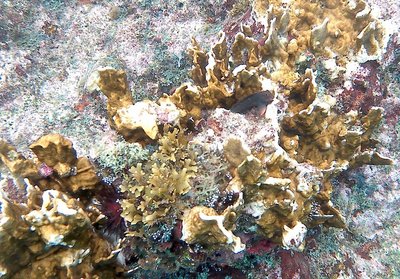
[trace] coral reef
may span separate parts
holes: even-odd
[[[159,142],[160,149],[151,156],[148,166],[138,165],[132,169],[133,185],[122,187],[128,198],[122,202],[126,219],[132,224],[128,226],[129,235],[143,238],[132,240],[141,243],[152,237],[143,230],[143,226],[152,227],[157,223],[154,216],[158,216],[159,228],[166,215],[173,220],[182,220],[182,240],[188,245],[201,245],[207,254],[220,249],[229,249],[237,253],[246,248],[237,235],[240,231],[235,228],[236,219],[244,215],[250,216],[257,225],[254,232],[274,241],[289,249],[303,250],[308,229],[322,224],[342,228],[346,227],[345,219],[330,199],[332,190],[331,179],[344,170],[364,164],[392,164],[391,160],[376,153],[376,140],[371,139],[372,132],[380,121],[383,109],[373,107],[368,114],[360,118],[355,111],[338,117],[331,109],[335,102],[334,97],[317,98],[315,81],[311,69],[307,71],[294,85],[287,97],[288,105],[283,105],[278,95],[266,108],[265,116],[250,113],[240,114],[220,108],[209,111],[206,120],[208,125],[193,133],[190,142],[179,143],[182,136],[167,134]],[[159,171],[160,165],[167,167],[168,163],[162,163],[165,158],[158,155],[161,150],[183,150],[194,144],[223,153],[230,166],[228,174],[232,178],[221,184],[217,200],[222,200],[223,193],[231,193],[234,197],[227,206],[221,208],[218,202],[205,206],[188,204],[186,196],[193,196],[192,187],[186,187],[191,178],[171,183],[171,178],[165,173]],[[198,95],[198,116],[206,108],[211,109],[202,100],[207,99],[209,94]],[[173,162],[187,163],[187,155],[173,156]],[[156,269],[155,262],[148,263],[139,260],[141,267]],[[169,269],[165,265],[165,252],[157,255],[161,262],[158,266]],[[161,243],[167,242],[172,250],[177,240],[169,237]],[[190,160],[198,165],[202,165],[193,152]],[[182,251],[175,254],[175,261],[182,262]],[[170,236],[177,223],[173,221],[168,230]],[[175,191],[180,182],[186,191]],[[171,204],[174,204],[175,213],[171,214]],[[278,111],[285,109],[285,114],[279,115]],[[189,108],[186,112],[196,117]],[[168,174],[177,173],[173,168]],[[150,179],[157,174],[157,180]],[[166,158],[172,155],[167,152]],[[189,249],[184,246],[179,249]],[[159,206],[160,201],[164,207]]]
[[[295,63],[304,51],[309,50],[319,55],[335,54],[343,57],[340,63],[347,63],[343,58],[352,51],[342,48],[331,38],[340,32],[343,44],[350,45],[356,53],[364,46],[370,56],[375,53],[382,38],[382,29],[375,29],[379,41],[368,40],[376,47],[367,45],[363,39],[376,23],[368,14],[360,11],[368,8],[362,3],[351,8],[351,13],[358,14],[366,26],[359,30],[340,30],[337,26],[345,26],[352,16],[328,19],[335,14],[336,5],[328,6],[326,14],[320,13],[325,19],[319,27],[311,28],[320,18],[312,17],[304,27],[299,24],[304,21],[303,17],[296,23],[294,12],[312,16],[319,6],[306,4],[300,11],[295,6],[262,11],[261,3],[255,2],[255,10],[259,19],[264,18],[265,36],[258,40],[251,38],[253,32],[244,26],[241,33],[237,34],[230,49],[224,33],[220,34],[220,38],[207,55],[194,39],[189,53],[194,64],[191,74],[194,84],[186,83],[176,89],[172,95],[161,97],[171,100],[183,113],[179,126],[189,128],[188,120],[193,119],[195,128],[190,144],[198,144],[207,149],[222,151],[230,165],[229,174],[232,178],[220,186],[220,193],[234,193],[235,197],[230,205],[221,210],[215,202],[212,206],[189,205],[190,209],[180,208],[184,215],[174,214],[175,218],[182,218],[182,240],[191,245],[197,244],[211,250],[228,248],[235,252],[243,250],[245,246],[233,232],[235,220],[244,214],[249,215],[257,225],[256,232],[290,249],[303,251],[307,230],[321,224],[343,228],[347,227],[345,219],[330,200],[332,189],[331,179],[345,170],[365,164],[387,165],[393,162],[376,152],[377,141],[370,138],[382,117],[382,109],[374,107],[363,117],[354,111],[338,116],[333,110],[336,100],[331,96],[317,97],[317,87],[312,70],[307,69],[304,74],[296,73]],[[136,222],[152,224],[153,218],[147,220],[135,211],[136,219],[131,215],[126,219],[134,225],[127,230],[134,230]],[[155,187],[154,183],[148,186],[136,186],[129,192],[144,201],[143,189]],[[139,165],[134,170],[133,177],[143,178],[150,168]],[[252,107],[264,106],[265,116],[246,113]],[[278,38],[289,31],[293,32],[292,36],[299,38],[286,43]],[[185,206],[185,195],[194,196],[189,187],[186,193],[173,199],[174,204],[178,198]],[[257,97],[260,91],[269,92],[265,102]],[[360,34],[357,41],[352,41],[355,33]],[[253,106],[251,99],[254,94],[256,101]],[[171,199],[164,197],[166,204]],[[169,184],[167,176],[163,182]],[[138,204],[137,209],[146,207]],[[161,217],[168,211],[161,211]],[[224,109],[233,107],[231,112]],[[282,29],[286,25],[293,28]],[[281,90],[279,84],[286,86]],[[234,112],[245,113],[240,116]],[[201,123],[205,117],[206,125]],[[126,206],[123,210],[131,212]],[[154,167],[149,175],[154,174]]]
[[[171,87],[181,73],[179,64],[186,60],[174,49],[180,41],[164,43],[164,38],[146,31],[166,29],[150,22],[135,29],[142,30],[138,40],[151,42],[148,47],[156,57],[172,49],[162,60],[166,65],[151,65],[146,94],[134,88],[144,80],[137,77],[140,67],[110,57],[90,66],[78,86],[84,93],[73,107],[75,111],[57,115],[67,127],[76,120],[86,127],[93,123],[83,115],[95,109],[103,130],[111,128],[101,144],[94,137],[84,140],[91,158],[79,157],[70,140],[54,131],[29,145],[30,151],[19,151],[4,140],[0,140],[0,244],[5,252],[0,255],[0,277],[11,278],[114,278],[118,277],[145,278],[165,276],[171,278],[230,276],[235,273],[240,278],[259,273],[257,277],[310,278],[319,258],[329,258],[323,266],[328,277],[362,273],[355,265],[355,256],[371,261],[375,248],[382,247],[390,252],[384,260],[388,266],[396,263],[395,252],[375,239],[384,234],[395,236],[397,214],[386,217],[383,234],[371,236],[362,220],[376,208],[368,199],[378,200],[382,208],[388,209],[386,189],[391,200],[397,201],[396,187],[384,184],[368,188],[363,177],[353,178],[353,170],[372,174],[369,179],[375,183],[378,170],[363,165],[390,165],[395,162],[382,154],[381,141],[385,142],[384,109],[389,87],[380,80],[379,59],[386,39],[383,25],[364,1],[253,1],[216,1],[199,5],[208,23],[217,22],[227,24],[208,53],[194,37],[187,53],[193,64],[190,79],[175,88]],[[99,12],[114,24],[130,19],[137,23],[141,13],[153,13],[162,18],[170,15],[149,1],[128,4],[123,1],[117,4],[111,3]],[[67,35],[61,22],[45,19],[39,27],[49,41]],[[20,78],[30,79],[29,67],[17,64],[15,71]],[[76,5],[87,6],[87,12],[105,4],[79,0]],[[393,186],[399,181],[388,168],[381,168]],[[351,242],[355,255],[338,251],[350,251],[335,238]],[[180,16],[191,1],[177,3]],[[51,11],[58,10],[56,3],[51,1],[45,5]],[[126,35],[115,24],[118,39]],[[399,268],[388,268],[388,274],[395,276]],[[107,37],[101,42],[105,49],[111,39]],[[133,41],[123,41],[123,47],[131,46]],[[155,81],[160,75],[169,79]],[[390,112],[392,116],[396,110],[393,105]],[[6,86],[1,79],[0,89]],[[220,7],[229,7],[229,13]],[[392,223],[393,230],[386,229]]]

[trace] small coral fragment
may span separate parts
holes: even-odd
[[[242,64],[246,64],[250,66],[257,66],[261,63],[260,58],[259,50],[259,46],[257,41],[251,38],[246,37],[243,33],[239,33],[235,38],[235,40],[232,46],[232,55],[234,62],[238,65]],[[247,50],[248,55],[246,58],[244,50]]]
[[[90,220],[77,203],[77,201],[69,198],[64,194],[55,190],[48,190],[43,192],[42,199],[42,206],[40,210],[34,210],[25,216],[25,220],[28,221],[44,242],[48,245],[72,245],[75,243],[68,243],[68,238],[73,234],[77,236],[84,234],[86,230],[88,230],[91,224]]]
[[[244,184],[252,184],[256,183],[261,175],[262,171],[262,164],[260,160],[256,158],[252,155],[248,155],[238,167],[237,165],[237,171],[240,178]]]
[[[228,139],[224,145],[224,154],[229,163],[234,167],[238,167],[246,158],[247,156],[251,154],[251,152],[249,148],[240,138],[235,138],[233,137]]]
[[[194,38],[192,38],[192,46],[193,47],[189,48],[188,52],[193,62],[193,66],[191,72],[191,77],[195,83],[201,86],[205,86],[207,84],[206,79],[206,67],[208,64],[208,58],[206,53],[202,50],[200,46]]]
[[[373,54],[377,53],[382,45],[383,35],[383,31],[381,26],[376,22],[371,22],[358,34],[357,39],[357,50],[365,50],[366,53],[370,55]]]
[[[54,169],[60,177],[71,175],[72,169],[76,164],[77,159],[75,150],[72,145],[72,142],[66,139],[58,134],[50,134],[40,138],[39,140],[32,144],[31,144],[30,148],[35,154],[41,162]]]
[[[146,136],[153,140],[156,139],[158,131],[157,120],[157,105],[151,101],[147,100],[141,102],[118,109],[113,119],[118,130],[126,139],[130,139],[134,142],[138,141],[146,137]]]
[[[293,228],[287,227],[289,226],[284,226],[284,229],[282,239],[282,243],[285,248],[296,250],[300,250],[300,251],[304,249],[304,240],[306,235],[307,229],[307,227],[303,224],[302,223],[297,221]]]
[[[99,182],[99,179],[96,173],[96,171],[93,165],[88,158],[84,157],[79,157],[76,164],[76,173],[68,178],[67,180],[63,180],[69,185],[69,188],[74,192],[78,192],[79,190],[83,190],[94,189]]]
[[[18,177],[34,177],[38,178],[39,176],[37,170],[36,164],[32,161],[25,158],[20,154],[17,151],[13,146],[9,144],[5,141],[0,139],[0,159],[15,177],[19,180]]]
[[[329,20],[329,18],[325,18],[323,22],[319,25],[315,27],[311,30],[311,36],[310,38],[311,42],[311,46],[313,49],[317,49],[321,47],[324,43],[328,35],[328,31],[327,27]]]
[[[234,253],[237,253],[245,249],[239,237],[235,236],[232,232],[235,215],[234,213],[228,210],[222,215],[218,215],[216,211],[211,208],[198,206],[189,210],[189,212],[183,217],[182,239],[188,243],[198,243],[206,246],[219,244],[220,245],[226,245],[231,248]]]
[[[189,83],[184,83],[179,87],[175,90],[174,94],[169,99],[180,109],[184,110],[189,117],[193,117],[195,119],[201,119],[201,109],[204,107],[202,99],[202,92],[200,88],[194,86]]]

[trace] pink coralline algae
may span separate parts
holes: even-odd
[[[360,64],[360,68],[352,75],[351,85],[347,86],[345,84],[345,88],[338,98],[344,112],[348,112],[352,110],[357,110],[365,114],[374,106],[380,105],[382,101],[387,93],[387,89],[382,80],[381,66],[376,60],[370,61]]]
[[[48,177],[52,175],[54,171],[53,168],[50,167],[44,163],[42,163],[39,167],[39,171],[38,169],[39,174],[43,177]]]

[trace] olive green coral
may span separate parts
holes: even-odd
[[[144,224],[150,226],[162,218],[169,214],[171,209],[177,206],[180,196],[186,194],[191,187],[190,179],[194,176],[197,170],[194,152],[189,149],[187,145],[187,140],[183,132],[176,128],[171,131],[165,130],[165,134],[159,141],[159,147],[157,151],[152,154],[147,162],[138,164],[131,168],[131,181],[125,181],[120,189],[126,194],[126,198],[121,202],[123,209],[122,216],[134,226],[134,230],[133,234],[142,236]]]

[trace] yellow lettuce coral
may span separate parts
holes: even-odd
[[[194,83],[186,83],[177,88],[173,95],[168,98],[189,116],[197,120],[202,119],[201,111],[205,109],[214,109],[218,107],[230,108],[235,102],[259,91],[271,89],[268,83],[264,84],[265,80],[265,68],[259,69],[248,69],[245,67],[232,68],[228,62],[231,57],[229,52],[226,38],[224,33],[221,33],[219,41],[214,45],[210,52],[206,54],[200,47],[195,40],[192,41],[193,45],[189,50],[189,53],[192,57],[194,65],[192,72],[192,76]]]

